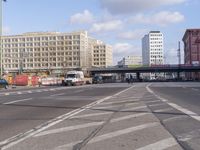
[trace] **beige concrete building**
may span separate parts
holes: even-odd
[[[120,62],[119,60],[118,65],[122,66],[126,66],[127,64],[127,66],[136,65],[142,65],[142,56],[126,56],[128,57],[124,57]]]
[[[91,58],[92,62],[92,67],[99,67],[103,68],[105,67],[112,66],[113,61],[112,48],[111,46],[106,44],[101,41],[94,39],[90,38],[89,41],[92,51],[91,50],[92,54],[92,60]]]
[[[65,33],[51,32],[42,32],[26,33],[21,35],[7,36],[2,36],[3,60],[3,67],[4,71],[13,72],[19,72],[21,69],[25,72],[37,72],[47,70],[54,72],[61,72],[66,69],[72,69],[79,68],[84,69],[89,68],[92,66],[101,67],[105,67],[109,64],[112,64],[112,48],[102,42],[98,47],[96,42],[91,42],[86,31],[82,31],[80,32]],[[97,59],[99,59],[99,63],[97,63]]]

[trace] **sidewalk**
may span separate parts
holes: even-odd
[[[151,112],[146,103],[148,100],[148,103],[152,101],[158,101],[157,98],[147,91],[145,87],[132,87],[127,90],[101,100],[81,109],[57,118],[45,125],[37,128],[33,131],[28,133],[22,138],[15,141],[14,145],[9,145],[2,149],[15,150],[79,150],[79,149],[86,150],[159,150],[163,149],[172,150],[180,150],[182,149],[176,141],[166,129],[162,126],[160,122]]]

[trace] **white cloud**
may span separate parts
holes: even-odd
[[[157,7],[171,5],[180,4],[188,0],[100,0],[102,7],[107,9],[107,10],[113,14],[123,14],[137,12],[143,11],[149,9],[155,8]]]
[[[113,45],[113,54],[116,56],[120,56],[122,57],[135,54],[139,54],[141,53],[141,49],[138,47],[129,43],[115,43],[117,44]]]
[[[93,22],[94,21],[94,17],[92,13],[88,10],[84,10],[84,12],[83,13],[79,13],[75,14],[74,15],[70,17],[70,23],[73,24],[89,24]]]
[[[118,38],[123,39],[130,40],[134,40],[141,39],[147,31],[146,29],[136,29],[138,30],[129,31],[121,33],[118,35]]]
[[[111,21],[103,22],[99,23],[95,23],[93,24],[91,30],[90,28],[90,32],[97,33],[104,32],[115,31],[121,29],[123,26],[123,24],[121,20],[113,20]]]
[[[141,49],[138,47],[129,43],[117,43],[113,45],[113,54],[114,58],[113,62],[114,60],[114,64],[118,64],[116,63],[121,60],[123,57],[133,55],[141,55]]]
[[[153,24],[161,26],[165,26],[169,24],[178,23],[179,23],[185,20],[185,19],[184,15],[180,14],[182,13],[176,12],[163,11],[156,14],[152,15],[150,15],[146,16],[142,14],[139,14],[131,18],[129,21],[133,23],[151,24]]]

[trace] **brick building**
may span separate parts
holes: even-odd
[[[200,29],[187,29],[185,33],[183,38],[184,46],[184,63],[187,65],[200,65]],[[187,73],[186,76],[187,78],[194,79],[200,79],[200,73]]]

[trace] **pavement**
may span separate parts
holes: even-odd
[[[161,149],[172,150],[191,149],[200,150],[200,131],[199,102],[198,104],[200,85],[197,83],[148,83],[126,84],[118,83],[116,84],[109,84],[93,85],[78,87],[58,87],[27,90],[23,90],[19,93],[18,91],[7,94],[0,93],[0,128],[1,132],[0,137],[1,150],[62,150],[108,150],[112,149],[117,150],[163,150]]]

